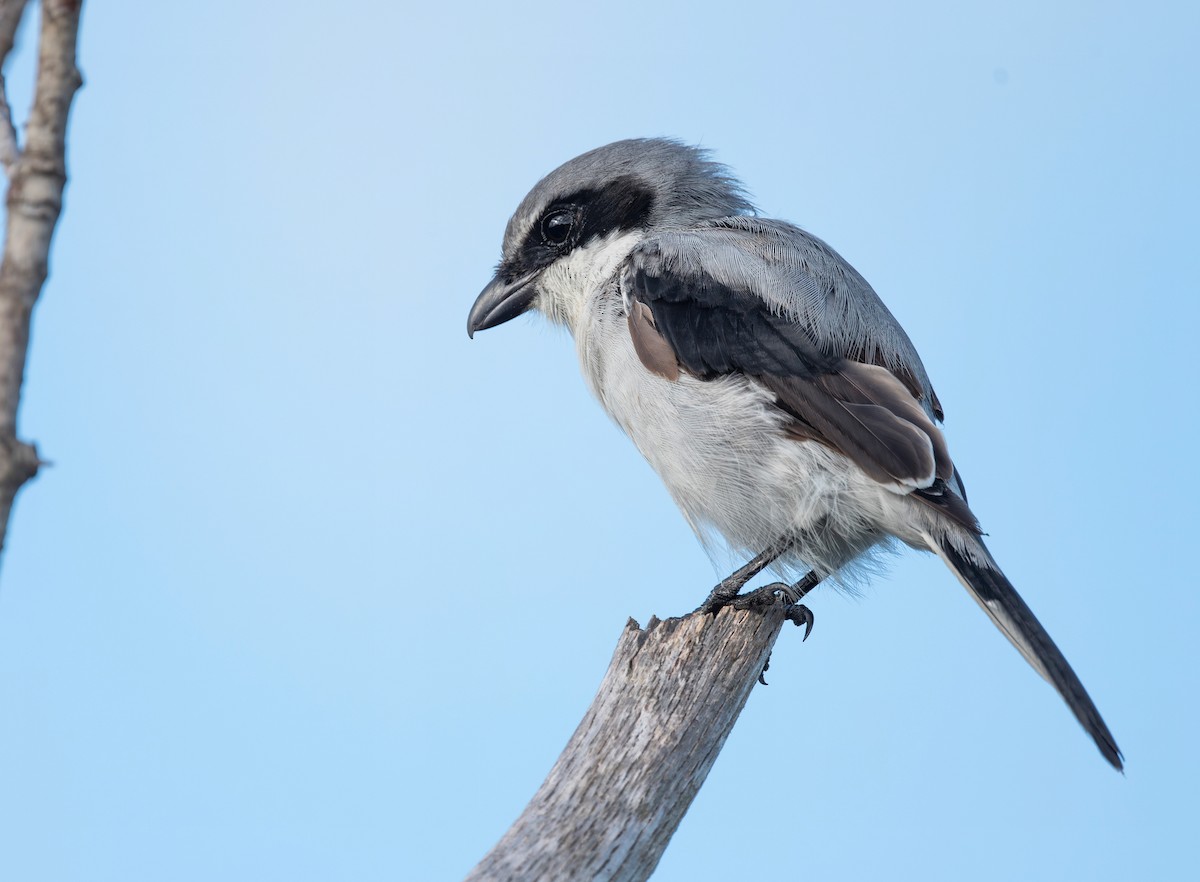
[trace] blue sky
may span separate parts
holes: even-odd
[[[1126,754],[1128,775],[1113,774],[1063,707],[933,558],[905,552],[858,599],[817,591],[812,639],[788,633],[661,864],[655,880],[754,878],[1023,880],[1181,878],[1194,873],[1198,661],[1193,563],[1197,370],[1197,9],[1186,3],[851,4],[350,4],[340,9],[213,1],[205,4],[88,4],[79,49],[86,80],[71,121],[67,204],[36,316],[21,427],[54,464],[18,497],[0,585],[0,878],[28,880],[459,879],[493,843],[536,789],[590,701],[626,619],[686,613],[722,573],[706,557],[649,468],[585,392],[568,338],[530,318],[467,340],[464,317],[495,263],[505,220],[537,178],[579,152],[625,136],[670,135],[711,148],[742,177],[765,214],[791,219],[826,239],[869,279],[915,340],[947,411],[947,435],[997,557],[1080,673]],[[8,71],[17,111],[28,105],[31,30]]]

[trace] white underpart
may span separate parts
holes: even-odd
[[[754,555],[785,536],[798,536],[797,551],[784,562],[788,570],[812,567],[824,577],[843,570],[848,563],[894,536],[917,548],[929,547],[924,533],[945,533],[947,524],[918,503],[873,480],[847,458],[820,443],[789,438],[782,428],[787,417],[774,405],[774,395],[747,377],[736,374],[704,382],[684,372],[675,382],[648,371],[634,350],[616,274],[619,267],[641,238],[637,232],[609,236],[575,252],[543,273],[536,308],[572,331],[585,380],[608,413],[622,427],[659,475],[697,534],[708,544],[713,529],[723,536],[732,549]]]

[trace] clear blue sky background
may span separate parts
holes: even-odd
[[[465,314],[496,261],[505,220],[532,183],[563,160],[619,137],[666,134],[708,146],[742,176],[766,214],[790,218],[829,240],[870,280],[913,336],[946,407],[948,436],[997,555],[1086,682],[1129,759],[1125,778],[1109,769],[1051,690],[1032,673],[935,559],[906,552],[858,599],[818,591],[812,639],[784,632],[771,666],[661,864],[656,879],[1128,880],[1193,878],[1197,811],[1196,409],[1199,18],[1196,3],[413,4],[88,3],[79,52],[87,83],[72,114],[68,200],[35,324],[21,428],[54,464],[19,496],[0,584],[0,880],[458,880],[519,814],[587,707],[625,620],[689,611],[718,576],[653,474],[585,392],[568,338],[530,319],[467,340]],[[31,29],[9,71],[19,116],[28,104]]]

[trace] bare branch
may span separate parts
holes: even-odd
[[[16,32],[28,0],[0,0],[0,163],[4,168],[6,175],[10,175],[13,167],[19,156],[19,149],[10,106],[7,97],[7,85],[3,75],[3,68],[14,45]]]
[[[76,63],[76,42],[82,0],[43,0],[38,49],[38,64],[33,104],[26,130],[26,146],[11,168],[7,202],[7,225],[0,271],[0,550],[4,539],[13,500],[20,487],[36,474],[39,463],[36,448],[16,438],[17,413],[28,344],[31,313],[46,278],[52,236],[62,207],[62,195],[66,180],[65,147],[67,121],[72,99],[82,82]],[[11,4],[4,3],[5,15]]]
[[[639,882],[649,877],[713,764],[761,672],[786,617],[782,604],[759,610],[722,609],[716,616],[697,612],[680,619],[652,620],[644,631],[631,619],[624,631],[596,697],[551,772],[519,818],[467,878],[468,882],[533,879]]]

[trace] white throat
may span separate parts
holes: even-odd
[[[582,248],[577,249],[545,270],[538,283],[540,292],[534,306],[552,321],[564,325],[576,336],[587,310],[587,304],[596,292],[612,280],[619,266],[644,237],[641,231],[624,231],[612,233]]]

